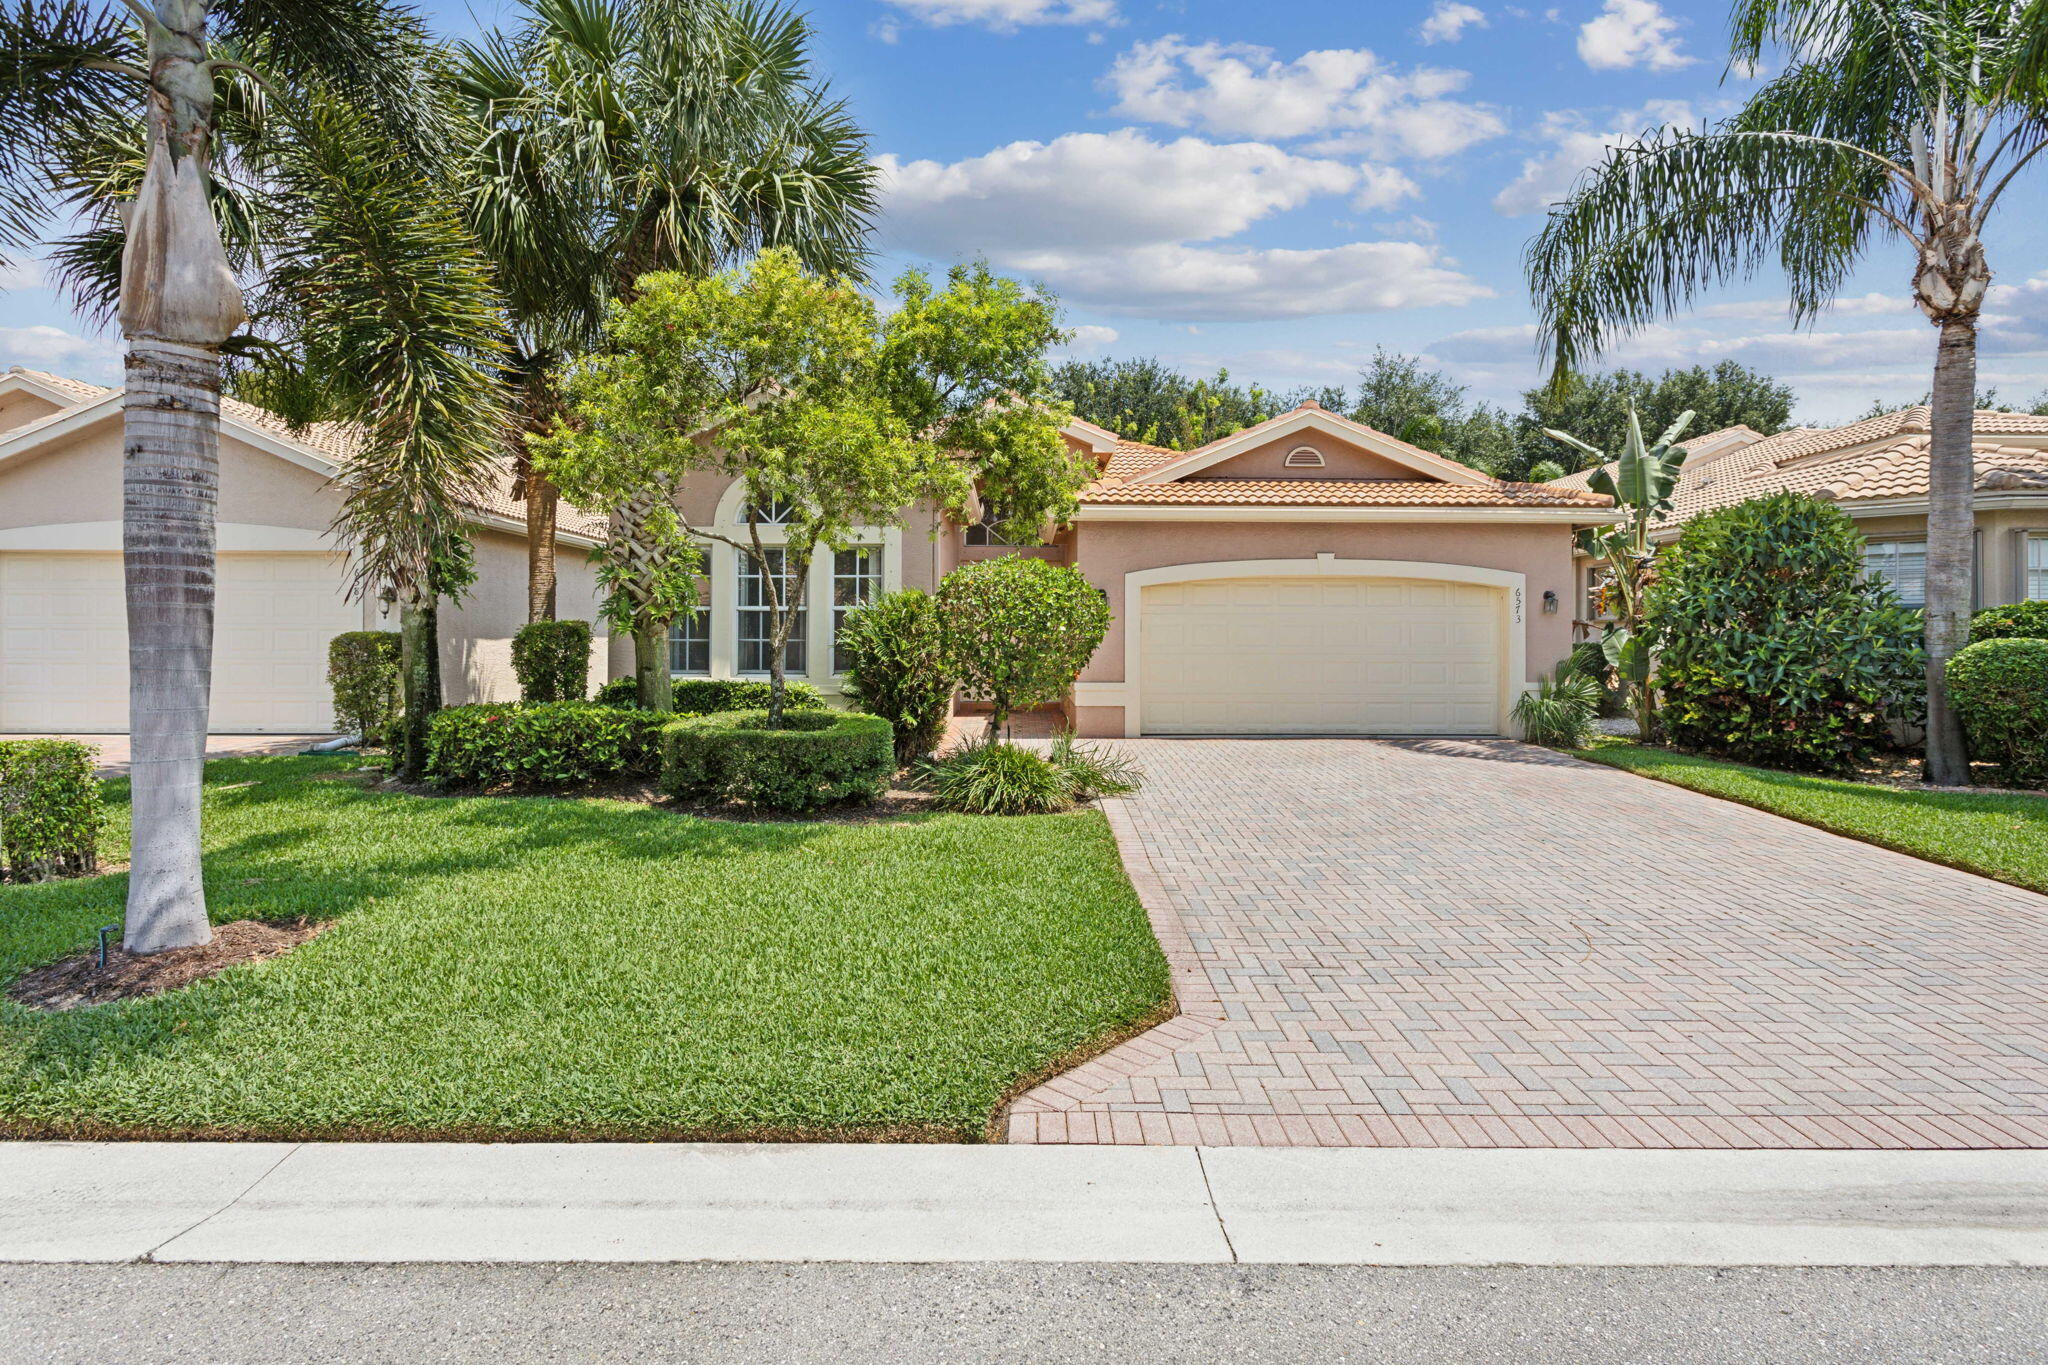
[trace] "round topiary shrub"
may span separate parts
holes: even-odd
[[[1972,644],[1986,640],[2010,638],[2048,639],[2048,600],[2034,600],[1985,608],[1976,612],[1972,618],[1970,640]]]
[[[1962,722],[1973,759],[1997,764],[2005,781],[2015,785],[2048,786],[2048,639],[1992,638],[1968,645],[1948,662],[1946,676],[1950,698]]]
[[[963,565],[947,574],[936,592],[947,656],[965,691],[991,704],[987,735],[994,738],[1012,712],[1060,701],[1104,638],[1111,618],[1106,596],[1072,566],[1055,565],[1034,557],[1013,555]]]
[[[528,624],[515,632],[510,659],[520,686],[522,699],[529,703],[584,700],[587,694],[591,641],[591,623],[578,620],[545,620]]]
[[[827,709],[786,710],[781,728],[769,729],[765,709],[675,718],[661,730],[661,786],[680,799],[733,799],[776,810],[803,812],[834,804],[871,801],[881,794],[895,768],[893,727],[882,717]]]
[[[434,781],[462,787],[540,789],[578,786],[629,772],[652,772],[658,759],[657,732],[665,718],[640,711],[569,701],[539,704],[487,703],[444,708],[432,715],[428,731],[425,775]]]
[[[1808,496],[1784,492],[1704,515],[1689,523],[1663,559],[1646,600],[1646,623],[1661,645],[1654,680],[1663,697],[1658,720],[1672,744],[1768,766],[1823,772],[1842,772],[1887,744],[1892,721],[1916,723],[1924,707],[1924,656],[1919,615],[1902,607],[1890,586],[1862,572],[1863,536],[1839,508]]]

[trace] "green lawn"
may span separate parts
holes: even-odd
[[[375,793],[342,776],[354,759],[281,758],[214,762],[207,772],[208,892],[214,920],[308,915],[339,923],[291,954],[160,996],[48,1015],[0,1001],[0,1133],[154,1136],[891,1136],[975,1139],[1010,1088],[1065,1056],[1156,1015],[1169,993],[1167,970],[1099,813],[1011,819],[932,815],[894,824],[724,823],[600,800],[423,798]],[[125,875],[0,889],[0,978],[91,945],[94,928],[119,917]],[[112,782],[109,860],[125,859],[126,782]]]
[[[2048,892],[2048,796],[1924,791],[1807,776],[1742,765],[1625,742],[1612,742],[1573,752],[1576,756],[1739,802],[1855,838],[2038,891]]]

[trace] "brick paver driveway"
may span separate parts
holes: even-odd
[[[1124,742],[1149,777],[1142,796],[1107,804],[1129,867],[1173,962],[1183,1015],[1018,1099],[1006,1121],[1010,1141],[1535,1146],[1810,1147],[2048,1147],[2048,899],[1667,785],[1505,741],[1149,740]]]

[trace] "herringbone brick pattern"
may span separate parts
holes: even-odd
[[[1736,1147],[2048,1147],[2048,898],[1549,751],[1495,741],[1125,740],[1149,778],[1143,795],[1107,805],[1128,865],[1174,965],[1181,1016],[1018,1099],[1006,1120],[1010,1141],[1217,1144]]]

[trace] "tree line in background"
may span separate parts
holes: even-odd
[[[1790,421],[1795,395],[1790,387],[1733,361],[1651,373],[1622,369],[1575,377],[1561,388],[1541,387],[1526,391],[1519,412],[1468,399],[1466,387],[1416,358],[1380,348],[1352,386],[1306,386],[1282,391],[1234,381],[1225,370],[1208,379],[1192,379],[1156,359],[1068,361],[1053,371],[1054,392],[1077,415],[1134,440],[1180,449],[1194,448],[1310,401],[1413,444],[1511,481],[1573,472],[1572,453],[1544,435],[1546,427],[1570,431],[1597,449],[1620,450],[1625,442],[1632,406],[1644,428],[1662,430],[1687,411],[1695,414],[1691,429],[1696,435],[1742,424],[1768,435],[1784,430]]]

